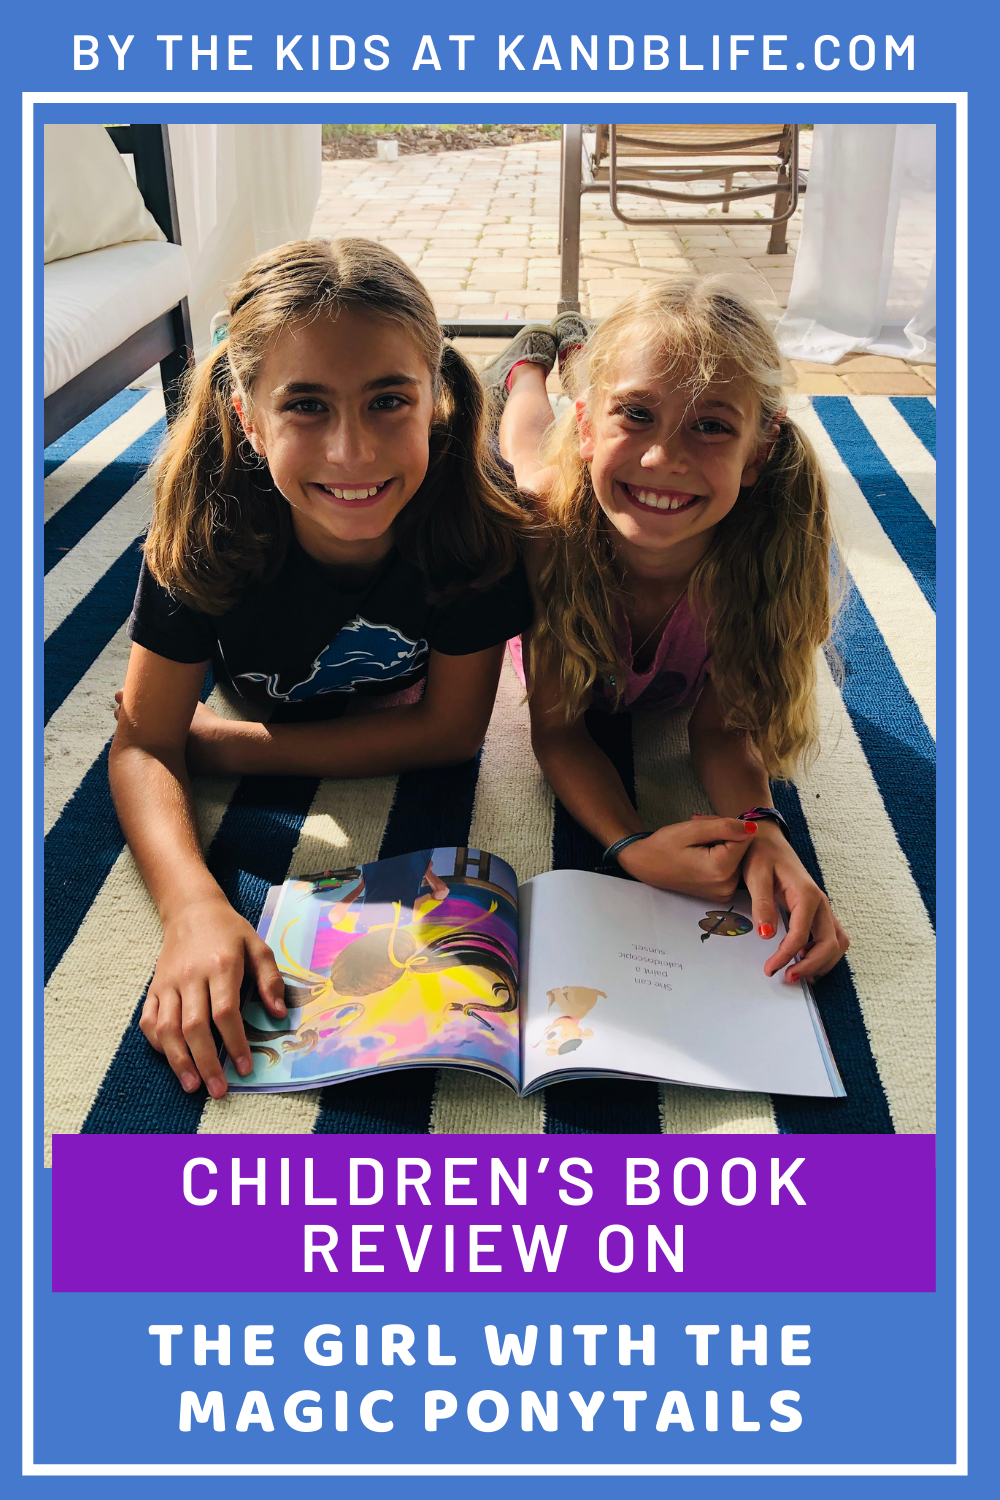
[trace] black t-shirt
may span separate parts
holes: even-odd
[[[338,717],[352,696],[396,694],[425,678],[430,651],[464,656],[500,643],[528,628],[533,610],[523,562],[488,590],[470,590],[444,604],[431,604],[424,575],[393,548],[376,575],[356,592],[340,588],[292,536],[280,571],[267,586],[251,591],[223,616],[203,614],[170,597],[143,564],[128,632],[133,641],[156,654],[183,664],[211,660],[215,673],[252,704],[270,709],[274,718]]]

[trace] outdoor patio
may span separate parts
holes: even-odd
[[[401,157],[395,162],[368,160],[323,161],[321,193],[311,229],[315,235],[371,237],[392,247],[418,274],[432,295],[439,317],[551,318],[556,312],[560,266],[558,237],[560,142],[549,142]],[[721,272],[736,278],[755,299],[772,300],[776,316],[787,304],[801,229],[803,202],[788,225],[788,254],[767,256],[767,226],[731,225],[719,209],[703,209],[704,227],[626,226],[613,216],[605,194],[585,194],[581,210],[581,308],[595,318],[607,312],[640,280],[667,271]],[[811,395],[929,396],[935,389],[935,366],[878,356],[854,355],[833,366],[794,360],[798,392]],[[908,260],[927,277],[934,249],[916,229],[906,246]],[[480,368],[503,343],[492,339],[461,340],[459,345]],[[626,211],[667,217],[663,207],[632,198]],[[812,132],[801,133],[800,165],[809,167]],[[764,198],[759,213],[770,214],[771,199]]]

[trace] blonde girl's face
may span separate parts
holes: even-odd
[[[389,549],[394,519],[417,491],[427,472],[434,403],[431,375],[414,339],[397,323],[344,310],[336,318],[324,316],[284,328],[260,366],[249,413],[236,404],[245,432],[256,452],[266,460],[273,482],[292,508],[294,530],[305,550],[322,562],[363,561]]]
[[[643,549],[662,551],[701,539],[706,544],[711,531],[731,511],[743,487],[755,484],[763,456],[758,441],[759,404],[748,380],[717,380],[695,394],[684,384],[684,370],[666,378],[657,373],[664,361],[654,353],[637,351],[620,360],[605,391],[592,393],[593,408],[577,403],[581,456],[590,469],[595,494],[606,515],[626,542]]]

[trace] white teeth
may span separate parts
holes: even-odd
[[[655,492],[640,490],[633,490],[634,497],[641,503],[651,508],[662,510],[676,510],[688,504],[695,497],[688,495],[675,496],[661,495]]]
[[[323,487],[336,498],[343,500],[353,500],[374,497],[388,480],[379,485],[362,488],[347,489],[324,485]]]

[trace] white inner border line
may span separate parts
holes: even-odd
[[[26,393],[22,421],[22,870],[23,870],[23,953],[34,954],[34,106],[48,104],[348,105],[523,103],[561,105],[951,104],[956,108],[955,412],[956,413],[956,1463],[944,1464],[35,1464],[33,1455],[34,962],[26,965],[23,983],[24,1012],[30,1018],[22,1033],[22,1475],[412,1476],[963,1476],[968,1473],[967,1149],[968,948],[963,914],[968,910],[967,92],[96,92],[22,93],[22,358]]]

